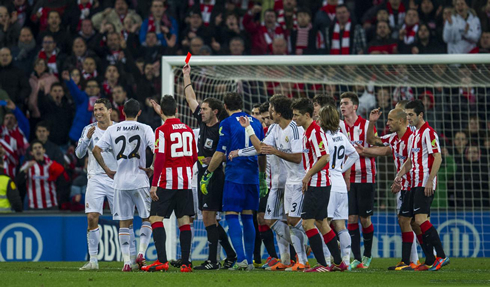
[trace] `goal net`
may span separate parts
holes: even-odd
[[[431,221],[439,232],[446,251],[452,257],[477,257],[490,256],[490,207],[489,185],[490,117],[489,113],[490,103],[488,93],[490,86],[490,55],[424,55],[313,56],[193,57],[191,61],[191,79],[199,101],[210,96],[222,100],[226,92],[238,92],[243,95],[245,111],[250,112],[253,105],[267,101],[274,94],[282,94],[292,98],[305,97],[312,98],[316,95],[326,95],[334,97],[338,104],[340,94],[347,91],[357,92],[360,99],[358,114],[367,119],[371,109],[380,107],[383,112],[376,125],[379,135],[387,134],[386,122],[388,112],[401,100],[421,99],[426,106],[425,118],[439,135],[442,151],[443,162],[438,175],[438,184],[434,201],[432,205]],[[402,241],[396,214],[396,199],[389,189],[396,171],[391,157],[378,157],[377,162],[375,213],[372,219],[375,229],[373,257],[400,257]],[[182,72],[185,57],[162,57],[162,94],[175,95],[178,102],[179,118],[193,128],[198,127],[185,100]],[[207,259],[206,233],[201,221],[196,219],[192,258],[197,261]],[[174,255],[178,256],[178,230],[171,237],[177,248]]]

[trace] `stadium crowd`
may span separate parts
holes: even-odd
[[[86,160],[77,160],[75,148],[85,126],[94,121],[93,109],[96,99],[108,98],[113,104],[112,121],[123,121],[122,107],[129,98],[137,99],[143,108],[139,120],[155,129],[160,126],[161,120],[149,101],[161,97],[160,58],[164,55],[185,55],[188,51],[195,55],[302,55],[484,53],[490,52],[490,1],[476,0],[309,0],[305,1],[289,0],[152,0],[0,0],[0,117],[4,120],[0,132],[0,151],[5,169],[4,173],[14,179],[20,194],[11,200],[15,211],[46,209],[84,210],[83,196],[86,185]],[[435,200],[438,207],[489,207],[488,179],[483,179],[488,173],[488,162],[490,146],[488,110],[489,106],[485,91],[472,87],[472,78],[461,71],[461,88],[452,90],[440,87],[422,90],[403,86],[391,89],[368,86],[321,86],[322,93],[337,98],[344,91],[355,91],[359,96],[359,114],[366,118],[373,108],[380,107],[383,113],[376,129],[384,135],[387,114],[398,101],[420,98],[427,108],[427,119],[440,134],[443,147],[443,167],[445,195]],[[28,171],[33,166],[45,167],[46,185],[38,188],[50,189],[50,198],[43,198],[40,204],[26,204],[26,183],[31,175]],[[290,97],[312,97],[316,94],[305,90],[292,93]],[[448,70],[445,65],[435,65],[432,72],[443,74]],[[447,112],[452,120],[441,121],[439,116]],[[399,78],[410,72],[399,66]]]

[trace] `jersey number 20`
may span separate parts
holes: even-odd
[[[188,132],[185,132],[181,133],[174,133],[170,134],[170,139],[172,144],[171,147],[171,156],[174,158],[182,157],[187,156],[192,156],[192,146],[193,142],[192,137],[192,133]]]

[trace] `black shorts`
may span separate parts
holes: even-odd
[[[410,190],[401,190],[400,193],[401,200],[402,202],[400,207],[399,214],[401,216],[410,218],[414,216],[413,209],[413,192]]]
[[[152,201],[151,206],[150,212],[150,216],[161,216],[165,218],[169,218],[174,211],[177,218],[180,218],[184,216],[194,216],[195,212],[194,213],[193,197],[191,189],[181,189],[177,190],[169,189],[165,189],[158,187],[156,194],[159,198],[159,201]]]
[[[349,215],[357,215],[363,217],[373,216],[374,205],[375,183],[350,183],[350,189],[348,193]]]
[[[331,188],[331,186],[323,187],[312,187],[310,186],[304,194],[303,205],[302,209],[301,218],[306,220],[311,219],[319,220],[320,221],[328,217],[328,206]]]
[[[413,215],[420,214],[425,214],[430,215],[430,209],[432,202],[434,198],[434,194],[428,197],[426,196],[424,191],[426,187],[415,187],[410,190],[413,194]]]
[[[259,204],[258,213],[265,213],[266,211],[267,203],[269,195],[269,193],[267,193],[266,196],[260,198],[259,200]]]
[[[198,181],[198,194],[199,206],[198,204],[200,210],[211,211],[222,211],[223,191],[225,177],[224,176],[223,169],[219,168],[213,172],[212,176],[207,187],[208,193],[207,195],[202,194],[201,189],[200,182],[202,175],[199,176]]]

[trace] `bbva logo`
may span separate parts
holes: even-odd
[[[460,219],[450,219],[438,226],[437,230],[440,235],[443,247],[448,256],[457,257],[477,257],[480,251],[481,245],[481,239],[478,230],[470,222]]]
[[[4,228],[0,233],[0,262],[11,261],[39,261],[43,251],[43,241],[41,236],[37,229],[30,225],[25,223],[12,223]]]

